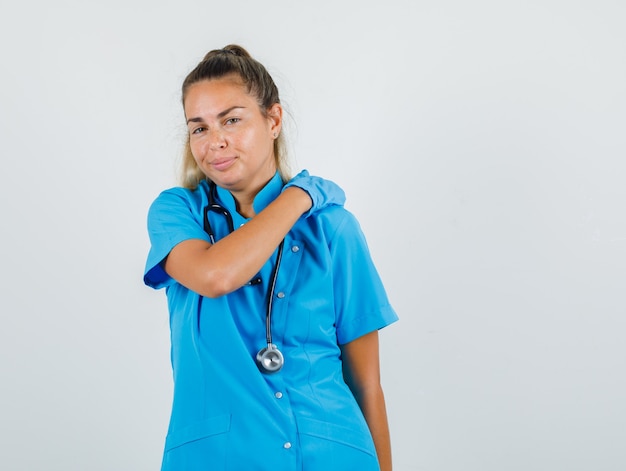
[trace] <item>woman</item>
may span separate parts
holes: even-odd
[[[151,206],[147,221],[152,246],[146,263],[145,283],[154,288],[166,287],[170,317],[174,387],[173,407],[163,460],[163,471],[224,470],[391,470],[391,449],[383,394],[380,384],[377,330],[396,320],[356,219],[343,208],[344,194],[334,183],[302,173],[289,180],[285,167],[281,130],[283,113],[276,86],[264,67],[237,45],[209,52],[183,82],[182,99],[188,129],[183,186],[162,192]]]

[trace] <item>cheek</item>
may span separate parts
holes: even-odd
[[[261,128],[259,128],[242,135],[238,141],[239,145],[255,151],[265,153],[266,149],[267,149],[273,145],[273,141],[269,137],[269,136],[265,130]]]
[[[198,162],[202,155],[202,147],[201,143],[197,140],[191,140],[189,144],[189,147],[192,155],[194,159]]]

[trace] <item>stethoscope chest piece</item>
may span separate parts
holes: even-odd
[[[264,373],[274,373],[279,371],[283,366],[284,362],[284,358],[282,354],[274,344],[268,344],[268,346],[262,349],[257,353],[256,362],[260,371]]]

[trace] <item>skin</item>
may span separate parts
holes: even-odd
[[[312,203],[307,193],[297,188],[288,188],[261,213],[255,216],[252,204],[257,193],[275,175],[276,167],[273,146],[274,135],[279,133],[282,125],[282,107],[277,103],[263,113],[254,97],[248,94],[243,84],[235,76],[199,82],[189,87],[184,104],[184,109],[190,136],[191,151],[200,169],[214,182],[232,193],[241,214],[252,219],[245,225],[213,245],[203,240],[187,240],[174,247],[165,262],[165,271],[181,284],[206,297],[218,297],[238,289],[257,273],[301,215],[310,209]]]
[[[274,150],[274,138],[281,131],[283,109],[280,104],[276,103],[263,113],[259,106],[256,98],[248,94],[243,84],[236,77],[198,82],[188,89],[184,106],[190,138],[191,151],[200,169],[217,185],[230,191],[239,205],[238,211],[246,217],[254,216],[252,201],[261,188],[274,176],[276,169]]]
[[[341,346],[344,378],[354,395],[364,415],[373,438],[379,461],[381,471],[392,471],[392,460],[390,436],[383,391],[380,380],[379,349],[378,331],[374,331]]]
[[[254,197],[274,175],[276,170],[273,142],[281,129],[283,112],[281,105],[277,103],[266,110],[261,109],[256,98],[248,93],[238,77],[232,77],[203,81],[190,86],[185,97],[184,108],[190,139],[191,151],[198,166],[213,182],[231,192],[242,215],[253,219],[214,244],[201,240],[187,240],[174,247],[165,261],[164,270],[179,283],[205,297],[219,297],[234,291],[242,286],[259,271],[298,219],[312,207],[312,201],[306,192],[296,187],[287,188],[259,214],[255,214],[253,206]],[[391,452],[384,397],[380,383],[380,372],[378,354],[378,332],[373,332],[342,346],[344,375],[365,417],[374,439],[382,471],[391,471]]]

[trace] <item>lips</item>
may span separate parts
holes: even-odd
[[[223,171],[227,169],[235,162],[236,158],[234,157],[230,157],[226,158],[222,158],[216,159],[214,160],[210,163],[213,168],[218,171]]]

